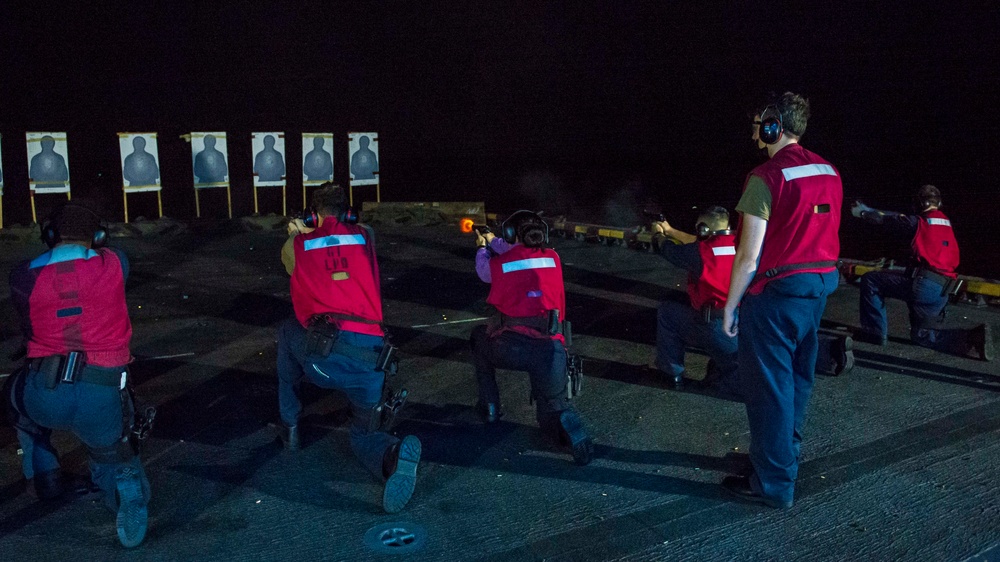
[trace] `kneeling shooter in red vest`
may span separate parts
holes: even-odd
[[[579,465],[589,464],[593,454],[593,444],[568,396],[575,383],[567,374],[567,351],[563,329],[566,306],[561,264],[558,254],[544,245],[548,243],[548,226],[535,212],[519,211],[507,218],[501,226],[503,238],[477,232],[476,271],[482,281],[492,284],[487,302],[498,310],[489,324],[476,327],[470,336],[480,397],[477,407],[487,423],[496,423],[502,414],[496,375],[497,368],[525,371],[529,374],[533,398],[536,403],[536,418],[542,430],[562,444],[571,448],[574,460]]]
[[[729,229],[729,215],[725,208],[713,205],[700,214],[696,225],[697,236],[674,229],[667,221],[654,222],[652,226],[654,247],[660,255],[674,265],[688,272],[687,292],[690,302],[664,301],[659,308],[657,325],[656,368],[668,375],[676,388],[682,388],[685,374],[685,345],[706,350],[710,358],[709,367],[701,386],[716,386],[723,394],[734,395],[739,393],[734,385],[737,365],[737,340],[723,332],[722,313],[728,293],[733,262],[736,253],[735,236]],[[677,240],[680,244],[670,242],[667,237]]]
[[[58,456],[49,439],[53,429],[72,431],[86,447],[93,482],[101,489],[105,506],[117,514],[117,534],[124,547],[135,547],[143,541],[147,528],[150,487],[138,455],[134,434],[135,411],[129,385],[130,340],[132,332],[125,296],[125,284],[130,264],[121,249],[103,247],[109,237],[97,213],[87,201],[74,200],[56,208],[42,227],[42,238],[51,250],[15,267],[10,276],[12,302],[19,313],[26,346],[26,364],[8,379],[3,395],[24,453],[23,468],[25,476],[31,480],[39,498],[48,499],[62,495],[64,486]]]
[[[994,357],[990,325],[984,324],[970,330],[945,326],[940,317],[948,302],[950,290],[957,278],[956,269],[959,263],[959,247],[949,218],[940,210],[941,193],[934,185],[923,185],[917,194],[916,203],[918,214],[910,215],[878,210],[857,202],[852,206],[852,215],[872,224],[883,226],[912,237],[912,250],[911,263],[906,271],[875,271],[867,273],[861,277],[860,316],[862,330],[856,339],[878,345],[886,345],[888,332],[885,299],[895,298],[905,301],[909,309],[911,341],[922,346],[962,356],[974,351],[980,359],[990,361]]]
[[[352,408],[350,439],[352,449],[363,465],[379,480],[385,482],[382,500],[385,511],[395,513],[404,507],[413,494],[422,443],[414,436],[406,436],[401,440],[383,431],[385,412],[401,404],[382,403],[386,371],[394,368],[387,359],[391,349],[386,344],[373,230],[357,223],[357,216],[347,204],[343,190],[329,181],[314,192],[312,212],[303,220],[292,221],[289,226],[290,237],[282,250],[282,260],[291,278],[291,295],[295,317],[284,321],[279,329],[277,366],[279,385],[280,432],[286,448],[293,451],[299,448],[299,420],[302,408],[298,390],[303,379],[322,388],[334,389],[345,393]]]

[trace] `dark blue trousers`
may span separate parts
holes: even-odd
[[[702,312],[694,309],[688,304],[665,300],[658,309],[656,368],[673,376],[679,375],[685,371],[684,359],[686,346],[704,349],[714,362],[720,385],[735,384],[738,342],[723,331],[722,318],[712,319],[710,323],[705,322]]]
[[[764,496],[783,502],[793,501],[804,421],[813,386],[818,346],[817,332],[826,304],[827,296],[837,288],[839,274],[835,271],[826,274],[808,273],[796,274],[769,282],[761,294],[744,296],[739,313],[739,376],[746,406],[750,432],[750,457],[755,473],[750,484]]]
[[[554,430],[559,427],[559,416],[562,411],[572,409],[571,403],[566,396],[567,377],[566,370],[567,351],[561,342],[545,338],[534,337],[506,330],[494,337],[487,336],[486,325],[474,327],[471,339],[480,402],[500,404],[500,397],[496,377],[496,368],[526,371],[529,376],[532,395],[536,402],[536,418],[540,427],[546,430]]]
[[[282,322],[278,332],[278,352],[277,365],[279,384],[279,409],[282,422],[288,426],[297,425],[302,409],[299,392],[302,379],[322,388],[344,392],[352,408],[350,439],[352,450],[361,462],[378,480],[383,481],[382,463],[385,452],[400,439],[381,431],[369,431],[369,419],[373,414],[372,409],[381,401],[385,374],[374,370],[374,364],[365,364],[358,360],[333,353],[325,358],[306,355],[306,330],[294,317]],[[342,343],[361,348],[381,349],[384,339],[380,337],[343,331],[339,334],[338,345]]]
[[[140,479],[144,498],[147,504],[151,495],[149,483],[138,456],[133,454],[129,460],[117,458],[113,450],[123,434],[122,398],[119,388],[79,382],[71,384],[59,384],[53,389],[46,388],[44,377],[31,368],[11,375],[18,378],[11,381],[14,411],[14,423],[23,453],[23,471],[26,478],[61,468],[58,456],[50,441],[51,430],[67,430],[75,434],[87,449],[92,481],[102,490],[104,504],[113,511],[117,511],[116,486],[116,475],[128,467],[133,468]]]
[[[923,277],[911,277],[900,271],[872,271],[861,276],[860,320],[862,329],[875,337],[886,338],[888,333],[885,301],[891,297],[906,302],[909,311],[910,333],[913,342],[924,347],[962,356],[966,355],[971,347],[968,341],[968,330],[944,325],[939,317],[948,302],[948,296],[944,294],[941,285]]]

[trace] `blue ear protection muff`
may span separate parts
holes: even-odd
[[[354,208],[350,206],[346,206],[342,212],[338,215],[338,219],[341,223],[350,224],[357,224],[360,218],[358,212]]]
[[[360,217],[356,210],[350,206],[346,206],[337,216],[339,222],[346,224],[358,224]],[[301,218],[305,226],[309,228],[316,228],[319,224],[319,217],[314,208],[310,207],[303,211]]]
[[[533,224],[539,224],[544,227],[544,243],[548,245],[549,239],[549,229],[548,225],[537,213],[527,210],[519,210],[507,217],[501,225],[501,232],[503,240],[511,244],[515,244],[520,225],[526,221],[530,221]]]
[[[89,208],[83,205],[67,202],[55,212],[52,213],[41,228],[41,239],[49,248],[53,248],[62,241],[61,236],[55,224],[54,219],[59,210],[63,209],[69,206],[84,210],[97,218],[100,224],[92,235],[91,244],[91,249],[97,249],[105,246],[109,237],[109,232],[103,224],[103,219],[95,212]]]
[[[761,122],[758,128],[758,137],[764,144],[771,145],[775,144],[781,139],[783,132],[783,126],[780,113],[775,105],[768,105],[761,113]],[[767,116],[770,110],[771,115]]]
[[[319,218],[317,212],[311,207],[307,207],[309,208],[304,209],[300,218],[303,222],[306,227],[311,228],[316,228],[319,224]]]

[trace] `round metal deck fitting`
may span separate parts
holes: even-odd
[[[384,554],[409,554],[422,548],[426,542],[426,531],[419,525],[408,522],[389,522],[372,527],[364,535],[363,542],[373,551]]]

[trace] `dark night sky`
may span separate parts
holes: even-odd
[[[189,146],[177,136],[193,130],[227,130],[236,213],[252,212],[250,131],[282,129],[294,140],[302,131],[335,131],[336,179],[346,181],[346,131],[379,131],[386,200],[483,199],[496,211],[531,205],[607,222],[607,202],[657,201],[682,225],[691,219],[690,205],[735,204],[745,173],[762,158],[750,144],[747,111],[769,91],[796,90],[810,99],[814,113],[802,143],[832,161],[843,173],[846,197],[906,211],[909,194],[924,182],[941,187],[962,240],[991,238],[977,212],[996,212],[995,180],[998,170],[998,8],[995,2],[853,2],[765,4],[756,2],[453,2],[345,3],[129,2],[112,10],[83,4],[60,11],[37,4],[6,2],[0,9],[2,69],[0,108],[8,222],[28,220],[24,131],[67,130],[74,191],[102,199],[112,216],[121,212],[116,131],[159,131],[166,214],[182,217],[193,215]],[[292,140],[288,156],[292,206],[297,205],[300,149]],[[860,224],[844,221],[845,255],[862,255],[868,250],[849,241],[866,232]],[[975,249],[969,240],[964,245],[966,272],[998,252]],[[154,207],[134,196],[129,205],[150,213]]]

